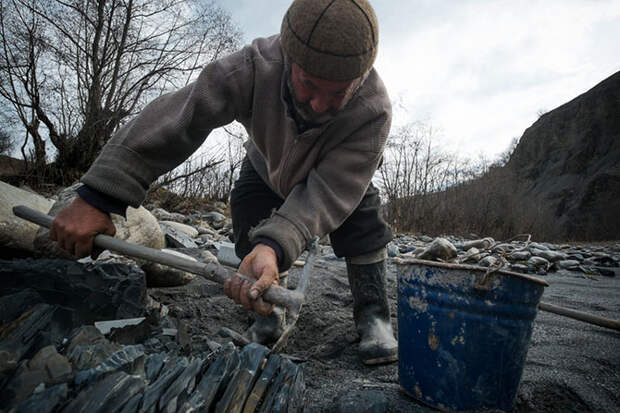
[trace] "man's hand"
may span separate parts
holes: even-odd
[[[98,234],[102,233],[112,236],[116,233],[116,229],[108,214],[94,207],[87,203],[78,196],[65,208],[56,216],[51,226],[49,236],[51,240],[57,241],[59,246],[70,253],[79,258],[90,255],[92,251],[94,237]]]
[[[262,315],[267,315],[272,312],[274,305],[263,301],[260,295],[272,285],[277,285],[279,281],[279,275],[275,251],[271,247],[261,244],[257,244],[254,248],[251,253],[246,256],[239,266],[239,274],[245,275],[246,277],[258,279],[253,285],[242,279],[236,275],[224,283],[224,290],[227,295],[241,305],[247,310],[252,310]]]

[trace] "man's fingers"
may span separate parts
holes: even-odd
[[[241,304],[241,300],[239,296],[239,293],[241,289],[241,285],[244,281],[242,279],[234,275],[232,278],[224,283],[224,292],[237,303]]]
[[[265,290],[267,290],[270,286],[274,284],[276,278],[275,274],[271,274],[266,272],[259,278],[259,280],[254,283],[250,290],[250,296],[254,301],[263,294]]]
[[[116,233],[116,228],[110,220],[110,223],[104,232],[106,234],[113,237]]]
[[[59,246],[66,251],[73,255],[75,252],[74,250],[75,242],[72,238],[66,237],[59,241]]]
[[[229,279],[225,281],[223,285],[225,295],[231,298],[232,298],[231,291],[231,279]]]
[[[74,255],[79,258],[85,257],[90,255],[91,253],[91,249],[90,244],[86,243],[76,243],[74,249],[75,247],[75,250]]]
[[[239,296],[240,303],[244,308],[247,312],[248,311],[252,309],[252,302],[250,299],[249,295],[249,291],[251,287],[250,283],[246,281],[244,281],[241,286]]]
[[[49,232],[49,239],[53,241],[57,241],[57,236],[56,225],[52,224],[52,225]]]
[[[262,297],[258,298],[252,302],[252,309],[257,313],[261,315],[266,316],[270,314],[273,310],[274,309],[274,305],[263,300]]]

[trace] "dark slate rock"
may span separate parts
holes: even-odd
[[[102,363],[94,368],[76,373],[75,380],[75,384],[80,387],[101,379],[107,375],[120,371],[136,375],[144,376],[144,362],[145,356],[144,351],[144,347],[139,344],[134,346],[125,346],[114,353]]]
[[[499,261],[499,259],[498,258],[492,255],[488,255],[481,259],[478,264],[485,267],[493,267],[497,265]]]
[[[207,412],[222,395],[226,389],[229,381],[236,371],[240,362],[238,349],[231,342],[223,345],[216,360],[211,364],[187,402],[182,406],[186,409],[203,409]]]
[[[569,253],[566,258],[568,260],[573,260],[582,261],[586,258],[582,255],[584,254],[576,253]]]
[[[291,388],[293,385],[298,371],[298,367],[288,359],[283,358],[280,367],[280,372],[269,388],[264,401],[259,411],[261,413],[269,413],[286,412]]]
[[[256,382],[245,404],[244,411],[249,411],[254,412],[265,394],[272,381],[278,375],[281,358],[278,354],[271,354],[268,359],[266,364],[260,376]]]
[[[57,353],[56,349],[52,346],[46,346],[36,353],[32,359],[21,363],[7,384],[2,390],[2,395],[0,398],[0,407],[12,407],[28,398],[38,386],[42,383],[46,385],[53,385],[70,381],[72,377],[72,371],[71,366],[65,357]]]
[[[164,365],[166,359],[166,355],[163,353],[156,353],[148,356],[145,365],[145,372],[146,380],[150,383],[157,379]]]
[[[17,319],[11,323],[0,326],[0,373],[8,373],[14,370],[22,358],[37,351],[48,343],[43,344],[41,340],[41,332],[48,330],[57,307],[41,303],[36,305],[31,309],[26,311]]]
[[[399,253],[403,254],[415,251],[418,249],[415,245],[402,245],[398,247],[398,249]]]
[[[609,277],[615,277],[616,273],[620,272],[619,268],[606,267],[594,266],[594,267],[600,274],[601,275]]]
[[[619,266],[617,261],[610,256],[606,255],[600,255],[598,256],[592,257],[586,260],[584,260],[584,264],[602,267],[617,267]]]
[[[138,393],[133,396],[125,405],[121,411],[120,409],[120,413],[134,413],[138,412],[139,407],[143,397],[143,393]]]
[[[226,216],[218,212],[213,211],[205,214],[202,214],[201,217],[202,218],[208,221],[208,222],[221,221],[226,219]]]
[[[183,233],[166,224],[160,223],[160,225],[165,235],[166,245],[169,248],[198,248],[198,246],[194,240],[186,234]]]
[[[559,269],[565,269],[578,271],[580,262],[576,260],[559,260],[554,263],[555,267]]]
[[[0,325],[8,323],[14,320],[26,311],[31,308],[36,304],[44,302],[41,296],[34,290],[28,287],[27,289],[8,295],[0,297],[0,317]]]
[[[137,394],[143,391],[146,385],[144,379],[138,376],[129,375],[124,372],[117,372],[107,376],[102,380],[95,383],[80,393],[63,411],[65,413],[100,413],[114,412],[119,410],[124,406]]]
[[[67,260],[28,260],[0,261],[0,296],[9,295],[28,288],[35,290],[49,304],[61,305],[76,310],[75,315],[78,319],[74,321],[74,325],[91,324],[95,321],[110,319],[132,318],[144,315],[146,292],[146,284],[144,274],[138,267],[122,264],[106,264],[86,265]]]
[[[258,376],[257,375],[262,364],[269,352],[268,348],[257,343],[251,343],[244,347],[240,354],[240,364],[238,369],[230,381],[223,396],[216,406],[216,412],[221,412],[240,413],[250,392],[251,391]]]
[[[531,253],[527,250],[522,250],[518,251],[514,251],[509,254],[508,253],[507,259],[511,261],[526,261],[531,257]]]
[[[46,389],[41,392],[33,394],[14,408],[11,413],[30,413],[34,412],[39,413],[50,413],[66,399],[68,394],[68,387],[66,383],[62,383]]]
[[[342,396],[338,397],[334,404],[334,412],[345,413],[382,413],[387,411],[387,398],[383,392],[375,390],[366,390],[343,394]]]
[[[168,388],[161,397],[158,404],[161,411],[177,412],[177,405],[182,405],[189,397],[195,387],[195,382],[197,374],[201,371],[204,361],[203,359],[197,358],[190,361],[188,366],[184,370]]]
[[[115,352],[123,348],[119,344],[110,342],[93,326],[81,326],[73,331],[69,339],[69,343],[65,351],[66,354],[73,367],[77,371],[86,370],[95,367],[100,364]]]
[[[146,318],[139,323],[132,325],[128,325],[118,328],[112,328],[109,337],[111,341],[126,345],[135,345],[146,341],[150,336],[152,332],[149,320]]]
[[[185,369],[188,365],[188,359],[184,357],[182,358],[177,358],[170,361],[165,365],[163,370],[160,374],[156,381],[148,385],[148,386],[144,392],[144,396],[141,411],[148,411],[152,408],[156,408],[157,403],[162,395],[174,381]]]
[[[167,351],[163,343],[156,337],[151,337],[143,343],[147,353],[159,353]]]
[[[304,411],[305,403],[305,393],[306,389],[305,384],[305,378],[304,371],[302,367],[298,367],[296,376],[289,395],[287,413],[300,413]]]
[[[545,250],[533,249],[533,248],[529,250],[533,253],[532,254],[536,256],[541,257],[551,262],[554,262],[566,259],[566,255],[565,253],[549,250]]]
[[[548,250],[550,249],[546,246],[542,244],[534,242],[531,242],[529,245],[530,248],[541,250]]]
[[[396,257],[400,256],[401,251],[399,251],[399,247],[392,243],[389,243],[387,246],[387,253],[388,257]]]

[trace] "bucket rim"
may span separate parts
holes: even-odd
[[[395,257],[392,262],[401,265],[419,265],[449,269],[462,270],[478,271],[486,273],[489,269],[486,267],[468,264],[462,264],[442,262],[426,260],[414,258],[406,258],[406,259]],[[548,282],[537,277],[502,269],[497,270],[492,272],[495,274],[500,274],[520,278],[546,287],[550,287]]]

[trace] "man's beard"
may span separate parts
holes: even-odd
[[[300,118],[307,123],[319,125],[330,121],[335,118],[339,110],[329,109],[323,113],[317,114],[312,108],[309,102],[301,102],[297,99],[291,78],[290,71],[287,77],[287,85],[292,99],[293,109]]]

